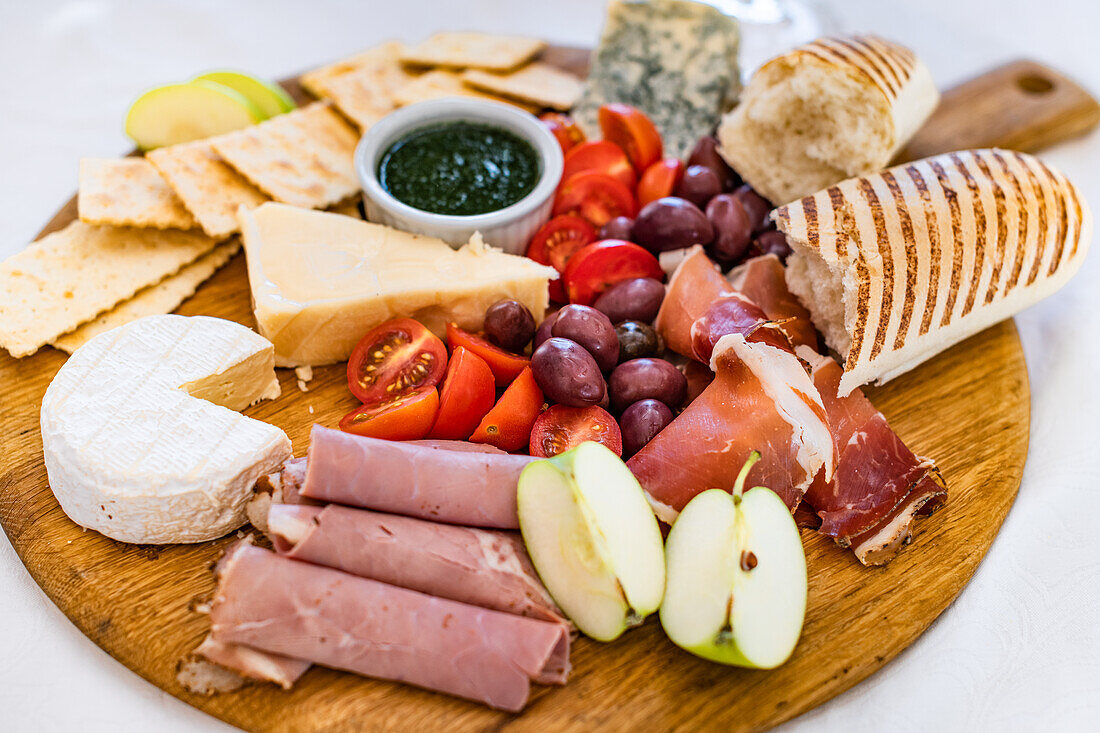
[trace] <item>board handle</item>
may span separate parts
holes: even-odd
[[[960,84],[945,92],[939,106],[909,143],[895,158],[895,162],[905,162],[960,149],[996,147],[1031,153],[1093,130],[1100,121],[1100,104],[1088,91],[1066,76],[1033,60],[1015,60]]]

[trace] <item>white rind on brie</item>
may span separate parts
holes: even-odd
[[[42,400],[41,427],[45,462],[51,487],[66,514],[76,523],[121,541],[139,543],[184,543],[206,541],[223,535],[245,523],[245,506],[256,478],[276,470],[291,454],[291,443],[282,429],[236,412],[258,401],[279,396],[272,344],[246,327],[218,318],[160,315],[146,317],[101,334],[78,349],[56,375]]]

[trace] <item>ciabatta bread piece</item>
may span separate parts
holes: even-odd
[[[824,37],[771,60],[754,73],[737,107],[723,119],[718,131],[721,155],[753,188],[777,205],[789,202],[847,178],[882,169],[918,129],[938,103],[939,96],[927,67],[906,47],[872,36]]]
[[[827,344],[845,359],[838,393],[845,396],[855,387],[873,381],[880,384],[912,368],[950,346],[1056,292],[1079,270],[1092,236],[1092,218],[1085,201],[1067,177],[1032,156],[1007,150],[985,149],[943,154],[846,181],[777,209],[772,215],[794,250],[787,264],[787,284],[809,309],[815,326],[824,334]]]

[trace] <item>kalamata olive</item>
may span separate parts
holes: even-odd
[[[665,292],[665,285],[654,278],[633,278],[616,283],[598,297],[594,303],[594,307],[605,314],[614,323],[626,320],[634,320],[652,322],[656,317],[664,298]]]
[[[792,252],[785,235],[781,232],[777,231],[767,231],[759,234],[754,241],[755,246],[764,254],[774,254],[785,262],[787,258]]]
[[[691,202],[701,209],[705,208],[710,200],[716,195],[722,192],[722,185],[718,176],[714,171],[704,165],[689,165],[685,171],[680,181],[674,190],[674,195],[687,200]]]
[[[611,321],[604,313],[590,306],[572,304],[565,306],[561,309],[551,330],[552,336],[569,339],[581,345],[591,354],[602,371],[609,372],[619,361],[619,344],[615,329]]]
[[[734,194],[741,202],[749,218],[754,233],[769,228],[770,222],[768,215],[772,208],[771,204],[754,190],[746,184],[737,189]]]
[[[504,299],[493,304],[485,311],[484,330],[491,341],[502,348],[512,352],[522,352],[535,335],[535,320],[529,309],[521,303],[512,299]]]
[[[654,253],[688,247],[697,244],[707,245],[712,241],[714,234],[712,226],[704,213],[696,206],[690,202],[677,197],[664,197],[651,202],[644,207],[635,221],[633,231],[634,241]]]
[[[655,329],[647,323],[635,320],[626,320],[616,325],[615,329],[618,336],[620,348],[620,362],[625,362],[634,359],[657,356],[663,350],[661,340]]]
[[[715,229],[715,237],[709,248],[714,259],[723,264],[732,264],[742,259],[749,247],[752,235],[752,227],[749,216],[740,199],[733,194],[721,194],[714,197],[707,206],[706,214]]]
[[[577,407],[600,404],[604,400],[607,390],[604,378],[596,362],[590,353],[577,343],[565,338],[552,337],[539,346],[532,355],[531,366],[533,376],[546,398],[556,403]]]
[[[657,358],[639,358],[622,363],[610,374],[609,385],[612,406],[618,411],[637,401],[650,398],[663,402],[671,409],[676,410],[681,406],[686,396],[687,384],[684,375],[670,362]]]
[[[634,403],[627,407],[621,415],[620,422],[623,444],[623,458],[628,457],[636,453],[642,448],[672,421],[673,413],[664,403],[654,399],[645,399]]]
[[[549,339],[552,335],[551,331],[560,311],[556,311],[547,315],[536,331],[533,342],[533,349],[537,349],[542,343]]]
[[[731,191],[742,183],[737,173],[729,166],[717,151],[718,145],[717,139],[712,136],[704,136],[697,142],[688,159],[687,166],[701,165],[710,169],[717,175],[723,191]]]
[[[626,216],[619,216],[610,220],[599,229],[598,236],[599,240],[612,239],[631,241],[634,220]]]

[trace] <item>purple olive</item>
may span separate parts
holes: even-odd
[[[606,373],[615,367],[619,358],[619,343],[617,334],[611,321],[605,314],[593,307],[573,304],[564,306],[558,313],[551,330],[552,336],[569,339],[581,345],[591,354],[602,371]]]
[[[770,222],[768,215],[772,209],[771,204],[748,185],[743,185],[733,193],[741,202],[749,218],[754,233],[770,228]]]
[[[572,407],[582,407],[599,404],[604,400],[607,392],[606,383],[596,362],[589,352],[577,343],[565,338],[554,337],[547,340],[536,349],[531,358],[531,369],[537,384],[549,400]]]
[[[689,201],[676,197],[665,197],[651,202],[644,207],[635,221],[633,231],[634,241],[654,253],[688,247],[697,244],[707,245],[713,240],[714,232],[711,223],[700,209]]]
[[[747,252],[751,242],[752,228],[749,216],[740,199],[733,194],[721,194],[714,197],[707,206],[706,214],[715,229],[715,237],[710,247],[710,251],[715,260],[723,264],[733,264],[741,260]]]
[[[623,442],[623,457],[626,458],[638,452],[672,421],[673,413],[665,404],[655,399],[644,399],[632,404],[623,411],[620,420],[620,424]]]
[[[785,262],[787,258],[792,252],[785,235],[781,232],[777,231],[767,231],[759,234],[756,238],[754,244],[763,254],[773,254],[779,257],[779,259]]]
[[[722,185],[717,174],[708,167],[701,165],[689,165],[685,171],[680,181],[674,190],[674,195],[687,200],[691,202],[701,209],[704,209],[712,198],[722,192]]]
[[[651,322],[655,319],[665,296],[665,285],[654,278],[632,278],[615,284],[599,296],[593,305],[608,317],[613,324],[628,320]]]
[[[698,165],[707,167],[714,172],[720,183],[722,191],[731,191],[742,183],[737,173],[731,169],[718,152],[718,140],[713,136],[703,136],[696,144],[687,161],[687,167]]]
[[[618,336],[620,348],[620,361],[625,362],[634,359],[649,357],[656,357],[662,353],[664,346],[661,338],[653,327],[647,323],[635,320],[626,320],[616,324],[616,332]]]
[[[526,306],[513,299],[504,299],[493,304],[486,311],[484,322],[484,330],[491,341],[505,350],[517,353],[521,353],[531,341],[536,330],[534,317]]]
[[[548,314],[536,330],[533,342],[533,349],[537,349],[540,345],[552,336],[552,329],[560,311],[556,311]]]
[[[656,399],[664,403],[671,409],[675,410],[680,408],[686,396],[687,386],[686,378],[674,365],[667,361],[657,358],[641,358],[631,360],[619,365],[611,374],[608,384],[612,406],[617,410],[621,410],[633,403],[645,399]]]
[[[599,240],[612,239],[632,241],[632,233],[634,222],[630,217],[623,216],[619,216],[610,220],[600,228],[598,234]]]

